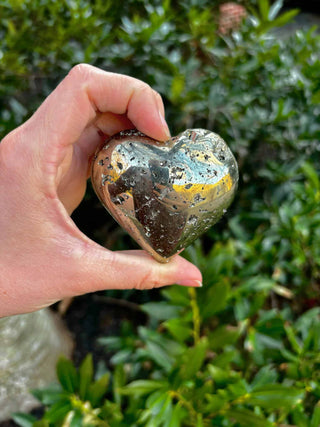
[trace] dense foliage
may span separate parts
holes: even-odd
[[[267,0],[242,2],[251,14],[241,28],[223,36],[218,32],[219,1],[200,0],[156,1],[67,0],[63,2],[50,2],[46,0],[5,0],[0,6],[0,131],[2,135],[26,119],[74,63],[85,61],[108,70],[129,74],[144,80],[160,92],[165,100],[168,122],[174,134],[189,127],[204,127],[219,133],[230,145],[239,163],[241,179],[236,200],[224,219],[184,253],[203,271],[204,286],[200,291],[175,286],[162,290],[160,301],[148,301],[139,308],[148,315],[148,323],[139,326],[124,323],[120,336],[101,339],[101,344],[113,358],[95,375],[90,354],[78,369],[69,361],[61,359],[57,368],[60,386],[34,393],[48,409],[42,420],[36,422],[32,415],[15,415],[15,420],[24,426],[140,426],[156,427],[203,426],[283,426],[316,427],[320,425],[320,328],[320,211],[319,153],[320,149],[320,62],[319,58],[320,38],[313,29],[281,38],[276,29],[287,22],[296,12],[280,13],[281,0],[270,5]],[[93,234],[101,241],[105,241],[104,230],[96,229]],[[128,240],[120,239],[112,248],[128,246]],[[94,210],[95,199],[88,190],[87,201]]]

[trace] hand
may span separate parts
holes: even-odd
[[[96,149],[107,136],[128,128],[135,128],[160,141],[167,140],[169,133],[164,117],[164,108],[160,95],[143,82],[127,76],[105,72],[89,65],[78,65],[72,69],[68,75],[50,95],[28,121],[5,137],[0,146],[0,317],[37,310],[64,298],[105,289],[148,289],[176,283],[187,286],[200,286],[201,274],[197,268],[179,256],[174,257],[168,264],[159,264],[143,251],[128,251],[112,252],[92,241],[79,230],[69,216],[82,200],[85,191],[91,159]]]

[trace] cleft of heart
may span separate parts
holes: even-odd
[[[146,250],[159,262],[168,262],[172,256],[182,251],[209,228],[219,220],[233,200],[238,184],[238,169],[236,160],[228,146],[220,136],[208,130],[202,129],[189,129],[162,144],[136,130],[123,131],[109,138],[103,147],[96,155],[93,163],[91,178],[94,190],[104,206],[120,225]]]

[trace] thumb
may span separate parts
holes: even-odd
[[[201,273],[197,267],[180,256],[176,255],[167,263],[160,263],[156,261],[146,252],[142,250],[122,251],[111,251],[106,249],[90,239],[78,229],[72,220],[67,214],[60,202],[56,200],[59,213],[56,218],[60,224],[60,233],[55,227],[55,249],[60,255],[60,271],[63,278],[65,293],[64,297],[79,295],[86,293],[107,289],[150,289],[175,284],[185,286],[200,287],[202,280]],[[65,255],[63,261],[61,257],[63,254]]]
[[[140,250],[114,252],[98,247],[95,248],[91,247],[88,255],[83,258],[77,269],[79,276],[77,282],[77,289],[72,290],[79,294],[106,289],[132,289],[145,290],[175,284],[185,286],[200,287],[202,279],[200,271],[192,264],[180,256],[175,256],[167,263],[162,264],[157,262],[148,254],[144,251]]]

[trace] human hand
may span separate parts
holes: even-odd
[[[167,264],[159,264],[143,251],[109,251],[88,238],[78,229],[69,216],[83,198],[89,173],[90,161],[96,149],[107,136],[128,128],[136,128],[153,138],[163,141],[168,138],[169,133],[164,117],[164,108],[160,95],[143,82],[127,76],[105,72],[89,65],[82,64],[73,68],[69,74],[50,95],[28,121],[5,137],[0,146],[0,317],[37,310],[65,298],[105,289],[148,289],[176,283],[187,286],[200,286],[201,274],[196,267],[177,255]]]

